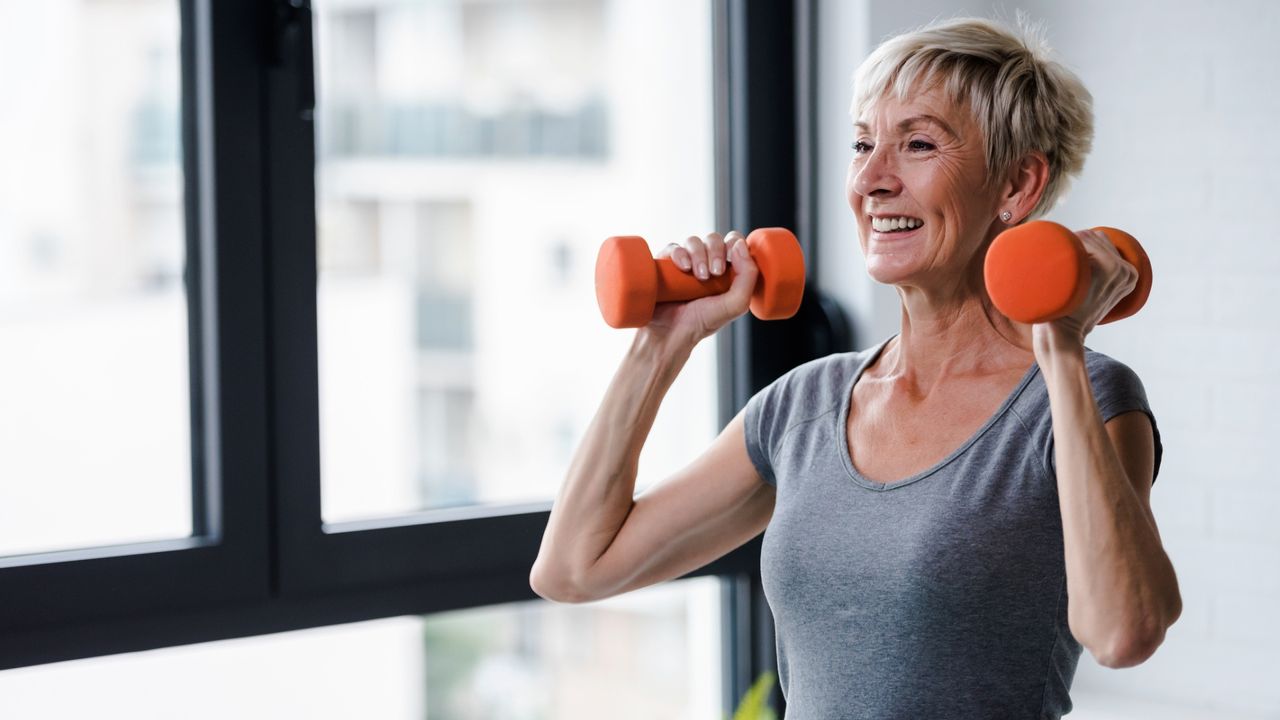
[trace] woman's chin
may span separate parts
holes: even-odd
[[[910,278],[914,273],[914,265],[902,262],[899,259],[873,255],[867,259],[866,266],[868,275],[875,281],[882,284],[893,285],[898,284]]]

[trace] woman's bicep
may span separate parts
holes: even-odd
[[[1154,527],[1155,521],[1150,506],[1150,498],[1155,468],[1155,447],[1153,426],[1146,413],[1140,410],[1133,410],[1116,415],[1105,423],[1105,429],[1128,480],[1134,489],[1146,514]]]

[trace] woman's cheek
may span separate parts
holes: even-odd
[[[846,175],[846,199],[852,211],[856,214],[860,212],[860,199],[855,190],[856,167],[856,163],[851,161],[848,167]]]

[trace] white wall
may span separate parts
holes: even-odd
[[[821,3],[820,235],[827,264],[819,274],[820,283],[850,305],[863,347],[898,329],[897,295],[867,279],[842,188],[851,139],[846,114],[853,70],[878,40],[942,16],[1013,14],[1018,8],[1047,23],[1049,41],[1095,96],[1096,135],[1093,152],[1071,194],[1050,217],[1073,228],[1109,223],[1130,230],[1143,242],[1153,261],[1155,280],[1150,302],[1138,316],[1094,331],[1088,345],[1128,363],[1142,377],[1162,432],[1166,456],[1151,500],[1162,538],[1179,576],[1185,611],[1155,656],[1139,667],[1118,671],[1101,668],[1085,652],[1073,687],[1077,718],[1197,717],[1280,717],[1280,662],[1272,651],[1280,636],[1280,489],[1263,456],[1279,429],[1280,384],[1272,357],[1280,348],[1280,325],[1274,321],[1280,295],[1273,278],[1280,269],[1280,245],[1274,236],[1280,186],[1280,144],[1273,140],[1280,108],[1279,5],[1267,2],[1108,2],[1092,0],[1071,3],[897,2],[827,0]]]

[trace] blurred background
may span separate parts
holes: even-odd
[[[654,248],[715,228],[712,2],[684,0],[316,0],[316,172],[322,517],[331,524],[436,509],[550,500],[631,336],[603,326],[592,296],[594,253],[607,235],[642,234]],[[1096,330],[1088,344],[1129,364],[1143,378],[1166,448],[1152,507],[1181,584],[1185,612],[1155,656],[1137,668],[1108,671],[1083,654],[1073,689],[1074,718],[1280,718],[1280,664],[1269,650],[1280,640],[1280,495],[1261,459],[1280,426],[1275,365],[1280,247],[1272,238],[1280,152],[1270,141],[1280,103],[1280,7],[1268,2],[993,3],[816,1],[815,279],[852,316],[860,348],[898,330],[897,294],[866,278],[843,189],[850,139],[851,72],[881,39],[939,18],[972,14],[1008,18],[1023,8],[1094,95],[1097,136],[1083,176],[1051,218],[1075,228],[1106,224],[1129,229],[1149,250],[1157,278],[1140,317]],[[0,0],[0,557],[190,536],[192,447],[178,2],[171,0]],[[0,671],[0,717],[79,717],[718,718],[722,711],[722,581],[702,576],[579,606],[532,600]],[[717,434],[717,346],[703,342],[668,395],[643,454],[637,493],[684,465]]]
[[[602,324],[593,297],[593,263],[601,239],[615,233],[674,239],[713,229],[711,5],[680,0],[472,1],[328,0],[315,3],[322,515],[330,523],[430,509],[554,498],[575,446],[631,338]],[[192,532],[189,361],[180,104],[179,4],[173,0],[0,0],[0,534],[0,556],[186,536]],[[142,717],[596,718],[623,702],[630,717],[718,717],[720,694],[719,582],[701,577],[579,608],[540,601],[71,662],[0,673],[0,718]],[[664,403],[644,455],[638,491],[682,466],[715,436],[714,343],[697,350]]]

